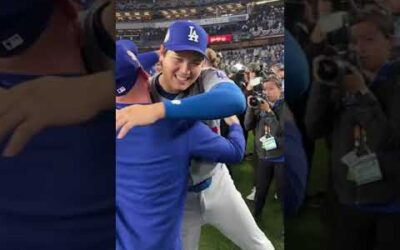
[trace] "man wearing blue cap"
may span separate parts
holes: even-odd
[[[219,120],[212,120],[240,113],[245,110],[245,99],[241,91],[224,73],[213,68],[203,68],[207,44],[207,34],[201,26],[193,22],[181,20],[171,24],[168,30],[163,44],[160,50],[160,62],[162,66],[162,73],[153,77],[151,83],[151,92],[153,100],[158,103],[150,105],[141,105],[133,106],[117,111],[117,128],[121,128],[118,136],[122,138],[133,126],[150,124],[162,118],[177,119],[181,118],[186,119],[208,120],[207,123],[213,131],[220,133]],[[241,248],[246,250],[269,250],[274,249],[271,243],[257,225],[241,195],[236,189],[225,165],[214,161],[198,161],[192,161],[189,191],[185,206],[183,237],[185,250],[197,250],[200,237],[201,228],[202,224],[210,224],[214,226]]]
[[[106,10],[109,12],[112,7],[107,0],[93,7],[100,12],[88,12],[85,24],[91,27],[83,33],[78,21],[77,14],[68,0],[26,0],[12,1],[0,0],[0,149],[2,153],[0,159],[0,249],[15,250],[26,249],[57,250],[67,250],[114,249],[115,241],[115,200],[114,145],[114,138],[103,135],[108,133],[112,134],[114,130],[113,112],[104,112],[114,103],[112,92],[113,82],[93,85],[93,79],[88,82],[75,82],[66,85],[59,76],[82,76],[93,71],[110,69],[108,62],[113,60],[93,58],[100,55],[100,50],[106,43],[100,44],[96,36],[91,38],[90,46],[98,48],[98,54],[87,55],[88,49],[82,54],[82,43],[87,45],[87,36],[97,32],[92,28]],[[42,75],[47,77],[39,80]],[[32,134],[36,135],[28,140]]]
[[[206,125],[200,122],[180,120],[162,120],[150,125],[140,127],[130,132],[122,139],[116,141],[116,174],[116,200],[117,212],[116,216],[117,232],[116,249],[124,250],[135,249],[148,250],[171,249],[180,250],[182,246],[180,234],[189,173],[190,158],[206,159],[211,161],[234,162],[239,162],[244,154],[244,139],[238,119],[234,117],[224,119],[230,126],[228,140],[211,131]],[[117,42],[116,67],[116,82],[117,108],[122,108],[137,103],[150,103],[149,82],[146,74],[137,57],[137,49],[130,40],[121,40]]]

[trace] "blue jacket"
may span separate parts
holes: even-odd
[[[117,163],[117,192],[116,196],[117,208],[117,235],[116,250],[157,250],[161,249],[176,250],[181,249],[180,229],[183,215],[183,208],[187,190],[190,160],[196,158],[219,162],[235,163],[241,161],[244,153],[244,139],[240,125],[232,125],[228,140],[212,132],[210,128],[201,122],[178,120],[162,120],[152,125],[134,128],[122,139],[116,141]]]

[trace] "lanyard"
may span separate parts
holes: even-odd
[[[357,124],[354,128],[354,147],[356,152],[358,156],[363,155],[370,153],[370,150],[367,143],[367,135],[366,131],[361,125]]]
[[[265,133],[266,137],[272,137],[271,132],[271,130],[270,126],[266,125],[264,126],[265,130]]]

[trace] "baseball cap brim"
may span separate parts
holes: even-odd
[[[167,50],[178,51],[192,51],[200,53],[200,54],[206,58],[207,58],[206,53],[199,48],[194,46],[186,45],[172,45],[164,44],[164,46]]]

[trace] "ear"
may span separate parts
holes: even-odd
[[[167,51],[167,50],[161,43],[159,51],[160,61],[162,61],[166,55]]]

